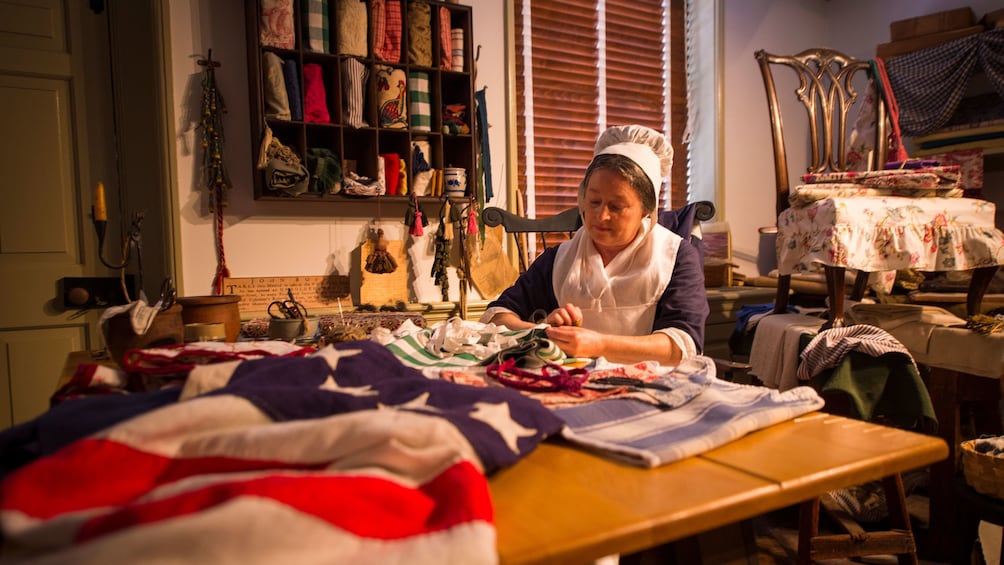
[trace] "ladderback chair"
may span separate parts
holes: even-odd
[[[800,179],[848,176],[885,169],[889,145],[886,126],[887,106],[883,95],[869,95],[868,79],[875,75],[873,62],[855,59],[832,49],[816,48],[793,55],[774,55],[759,49],[755,54],[765,86],[771,129],[776,187],[778,281],[774,313],[786,312],[792,272],[821,263],[827,287],[829,317],[823,329],[843,325],[846,270],[858,271],[850,298],[860,300],[866,290],[868,273],[912,268],[922,272],[974,270],[966,303],[970,315],[979,313],[984,294],[999,265],[1004,261],[1004,236],[994,226],[994,204],[978,199],[943,196],[961,194],[961,190],[928,190],[927,186],[908,190],[898,187],[861,189],[818,184],[811,187],[791,186],[788,161],[795,143],[808,143],[808,159]],[[848,142],[861,120],[862,107],[875,109],[864,123],[871,123],[873,134],[863,146],[873,149],[867,156],[848,149]],[[797,82],[795,97],[800,104],[782,104],[777,92],[775,69],[793,72]],[[808,121],[807,131],[786,131],[782,113],[799,113],[799,105]]]

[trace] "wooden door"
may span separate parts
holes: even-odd
[[[97,257],[96,235],[90,219],[94,188],[100,179],[105,183],[109,201],[109,236],[105,246],[107,256],[116,261],[121,249],[119,208],[130,192],[119,183],[127,170],[116,150],[119,128],[112,111],[115,98],[111,69],[107,2],[83,2],[75,0],[0,0],[0,138],[4,139],[0,153],[0,273],[0,428],[26,421],[45,411],[69,351],[104,347],[98,328],[99,309],[81,311],[64,308],[59,282],[64,277],[117,276],[119,272],[103,267]],[[159,206],[155,223],[163,223]],[[165,245],[157,240],[153,248]]]

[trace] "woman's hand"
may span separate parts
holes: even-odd
[[[581,326],[582,322],[582,313],[579,307],[573,304],[569,303],[554,310],[543,321],[553,327],[564,326]]]
[[[595,331],[573,326],[553,326],[546,329],[547,337],[552,341],[567,355],[571,357],[598,357],[604,355],[604,349],[606,336]]]

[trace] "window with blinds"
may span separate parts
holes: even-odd
[[[595,139],[601,130],[613,125],[641,124],[666,133],[673,143],[676,155],[671,179],[660,200],[663,207],[683,205],[687,200],[686,152],[681,139],[687,120],[684,38],[684,0],[515,0],[516,70],[518,153],[517,181],[520,191],[517,212],[545,218],[575,205],[577,189],[590,160]]]

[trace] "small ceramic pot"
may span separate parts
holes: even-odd
[[[299,318],[274,318],[269,321],[269,335],[270,339],[274,339],[291,341],[303,335],[304,331],[304,320]]]

